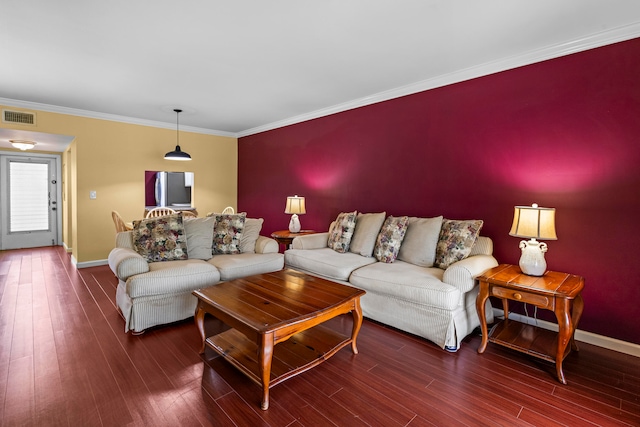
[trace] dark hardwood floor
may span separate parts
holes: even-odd
[[[223,360],[208,351],[202,358],[198,353],[200,342],[192,320],[149,330],[139,337],[124,333],[124,324],[115,307],[115,279],[107,266],[76,270],[61,247],[0,252],[0,425],[67,426],[210,426],[415,426],[484,425],[590,426],[627,425],[640,426],[640,359],[583,343],[565,361],[565,374],[569,385],[563,386],[554,378],[555,366],[492,344],[482,356],[476,353],[481,338],[472,334],[457,353],[449,354],[431,343],[366,320],[358,338],[359,355],[353,355],[347,346],[326,362],[271,389],[271,405],[268,411],[259,410],[260,389]],[[333,322],[336,328],[350,328],[348,317]],[[223,327],[213,319],[208,319],[207,330]]]

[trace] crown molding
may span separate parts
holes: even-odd
[[[592,34],[585,37],[568,42],[537,49],[509,57],[428,79],[336,105],[286,119],[245,130],[237,133],[238,138],[302,122],[361,107],[444,86],[547,60],[552,59],[635,38],[640,37],[640,22]]]
[[[13,107],[70,115],[88,118],[104,120],[166,129],[176,129],[176,123],[168,123],[157,121],[134,118],[130,117],[84,110],[65,107],[19,100],[4,98],[0,98],[0,104]],[[180,131],[190,132],[209,135],[238,138],[236,133],[203,128],[186,126],[180,125]]]

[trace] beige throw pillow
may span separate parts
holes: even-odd
[[[386,212],[379,213],[359,213],[357,216],[356,227],[350,244],[349,251],[366,257],[370,257],[372,256],[376,240],[386,216]]]
[[[256,219],[252,218],[246,218],[243,231],[240,242],[240,253],[255,253],[255,247],[256,243],[261,231],[262,227],[264,221],[263,218]]]
[[[215,217],[206,217],[202,218],[183,218],[183,220],[187,242],[187,250],[189,258],[207,260],[212,257],[212,248],[213,232],[215,221]]]
[[[424,218],[410,217],[408,228],[400,249],[398,260],[404,261],[422,267],[433,267],[435,261],[436,249],[442,225],[443,217],[440,216],[432,218]]]

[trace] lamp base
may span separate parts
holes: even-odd
[[[296,233],[300,232],[301,228],[301,225],[297,214],[293,214],[290,221],[289,226],[289,231],[292,233]]]
[[[522,252],[521,257],[519,262],[519,266],[523,273],[532,276],[542,276],[546,272],[547,266],[544,254],[547,250],[547,245],[543,242],[539,242],[533,238],[528,241],[524,240],[520,242],[520,248]]]

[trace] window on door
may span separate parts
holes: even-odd
[[[49,171],[48,164],[42,163],[10,162],[9,178],[10,192],[10,203],[9,226],[10,232],[33,231],[44,231],[50,229],[49,211],[50,198],[48,180]]]

